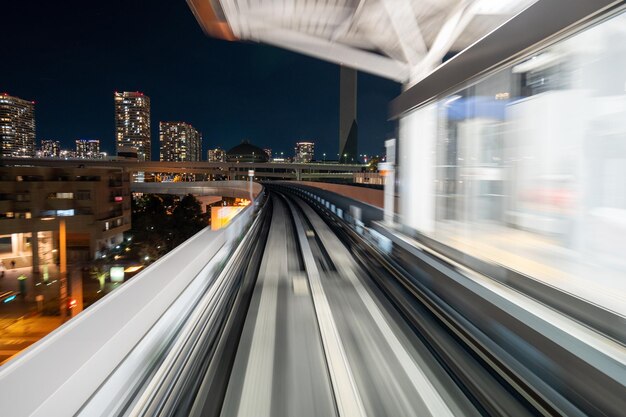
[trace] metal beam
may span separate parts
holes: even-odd
[[[470,0],[464,2],[449,15],[444,24],[439,31],[426,56],[411,70],[410,79],[410,83],[414,83],[423,78],[436,67],[440,64],[444,56],[474,17],[477,10],[476,5],[479,3],[474,0]]]
[[[417,22],[413,8],[410,0],[382,0],[383,6],[392,24],[393,29],[404,56],[406,62],[412,67],[418,64],[428,51]]]
[[[509,59],[539,43],[582,21],[597,16],[611,7],[624,4],[624,1],[606,0],[539,0],[447,62],[405,91],[390,103],[390,118],[394,119],[446,92],[477,75]]]
[[[255,40],[304,54],[369,73],[403,83],[409,79],[409,69],[408,65],[374,53],[360,50],[302,33],[286,29],[264,27],[264,25],[250,22],[251,26],[255,26],[250,37]]]

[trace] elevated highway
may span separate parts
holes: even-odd
[[[354,173],[365,171],[365,166],[360,164],[312,163],[265,163],[209,162],[205,161],[187,162],[142,161],[132,160],[104,160],[41,158],[2,158],[1,163],[10,166],[46,166],[62,168],[67,167],[102,167],[117,168],[133,174],[140,172],[146,174],[202,174],[211,179],[243,180],[247,179],[249,170],[254,170],[256,179],[311,180],[327,179],[344,180],[352,180]]]

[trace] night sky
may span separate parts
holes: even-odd
[[[271,147],[275,153],[282,151],[291,156],[296,140],[315,140],[317,157],[336,155],[338,146],[338,95],[339,66],[262,44],[223,41],[207,37],[202,31],[184,0],[107,0],[99,2],[21,0],[3,2],[0,24],[0,40],[2,63],[0,67],[0,91],[36,102],[37,146],[41,139],[59,139],[63,147],[73,149],[76,138],[100,139],[103,151],[114,152],[114,91],[142,91],[151,98],[152,140],[153,159],[158,159],[158,121],[187,121],[203,133],[203,158],[207,148],[219,146],[227,149],[246,139],[261,147]],[[386,120],[388,102],[400,93],[400,85],[391,81],[360,73],[358,95],[359,153],[376,154],[382,152],[384,140],[394,135],[395,124]]]

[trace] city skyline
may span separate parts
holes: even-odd
[[[156,144],[152,137],[151,128],[147,129],[147,136],[137,133],[153,123],[150,116],[151,102],[149,96],[140,91],[124,92],[114,91],[116,136],[113,140],[113,151],[107,151],[107,141],[104,142],[101,150],[101,139],[70,139],[71,143],[63,143],[59,140],[46,139],[38,137],[35,130],[30,139],[33,143],[33,157],[74,157],[85,158],[85,155],[77,156],[82,153],[78,148],[79,142],[98,142],[97,159],[107,155],[115,156],[121,147],[125,150],[141,148],[149,150],[148,159],[154,161],[173,160],[169,157],[163,158],[163,144],[162,125],[179,124],[191,127],[200,137],[199,143],[195,141],[195,146],[192,158],[187,160],[204,160],[203,157],[206,143],[207,161],[209,152],[215,149],[225,149],[220,145],[215,146],[202,140],[202,134],[189,123],[181,121],[172,122],[166,121],[158,121],[158,133]],[[12,96],[7,93],[2,93],[0,97],[9,98],[18,103],[26,103],[30,105],[29,116],[32,120],[32,126],[36,125],[35,110],[36,101],[31,101]],[[296,139],[293,157],[298,158],[297,148],[299,143],[316,142],[311,140]],[[333,160],[333,152],[323,152],[323,160]],[[139,110],[142,116],[129,117],[130,109]],[[53,141],[57,151],[52,153],[46,151]],[[273,159],[271,149],[262,144],[268,155],[269,159]],[[363,153],[358,157],[366,157],[363,162],[367,162],[367,154]],[[312,160],[321,159],[312,152]],[[130,130],[134,130],[134,136],[128,137]],[[157,152],[153,153],[152,149],[155,145],[158,147]],[[337,160],[341,160],[341,154],[335,154]],[[275,153],[284,157],[285,151]],[[141,152],[138,152],[141,160]]]
[[[114,152],[101,151],[101,139],[86,139],[82,138],[74,140],[74,151],[70,146],[62,148],[61,141],[57,140],[38,138],[34,130],[35,122],[35,102],[11,96],[6,93],[1,94],[4,109],[14,113],[16,103],[23,107],[23,103],[28,104],[27,123],[31,128],[28,139],[33,149],[32,155],[12,155],[23,156],[62,158],[90,158],[99,159],[108,155],[115,156],[121,150],[136,149],[140,160],[144,159],[148,149],[147,160],[174,161],[199,161],[204,159],[202,134],[189,123],[180,121],[172,122],[159,120],[158,159],[151,158],[151,149],[154,145],[149,127],[151,120],[150,113],[151,103],[150,98],[140,91],[128,92],[114,91],[116,136]],[[306,151],[308,161],[321,159],[315,155],[314,146],[315,141],[298,139],[295,144],[293,159],[300,160],[299,144],[312,144],[311,151]],[[213,148],[207,143],[207,161],[214,159],[209,156],[212,150],[223,149],[220,145]],[[333,160],[333,154],[324,152],[322,160]],[[22,116],[19,121],[11,119],[11,126],[25,123]],[[263,148],[271,161],[273,155],[270,147]],[[367,154],[360,154],[361,157],[365,157],[363,162],[367,163]],[[275,153],[284,158],[285,151]],[[336,154],[338,161],[342,155]],[[250,142],[245,138],[243,142]]]
[[[158,3],[146,9],[136,3],[115,0],[83,12],[75,0],[70,0],[62,9],[46,2],[32,9],[21,3],[6,5],[5,54],[12,64],[4,68],[0,91],[37,102],[37,138],[60,139],[62,148],[71,148],[75,138],[100,138],[102,150],[114,154],[114,108],[111,97],[115,91],[140,91],[151,98],[151,152],[158,156],[158,121],[183,120],[203,132],[205,146],[202,151],[219,146],[227,150],[245,138],[286,155],[300,138],[316,138],[316,152],[336,155],[339,124],[339,66],[265,45],[228,42],[207,38],[184,2]],[[387,121],[388,102],[400,93],[400,84],[359,73],[359,152],[371,154],[381,153],[385,138],[395,135],[395,124]],[[30,24],[46,33],[45,38],[22,28],[26,15]],[[111,45],[126,45],[130,36],[136,47],[115,47]],[[168,20],[168,25],[162,26],[150,22]],[[185,62],[172,58],[185,56]]]

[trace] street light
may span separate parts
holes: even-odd
[[[254,201],[253,194],[253,181],[254,175],[255,173],[253,169],[249,169],[248,172],[249,179],[250,179],[249,183],[250,201],[252,205]]]
[[[396,141],[395,139],[390,139],[385,141],[385,145],[388,159],[388,161],[379,164],[378,167],[381,174],[384,178],[384,220],[386,224],[393,225],[395,209],[394,205],[395,187],[395,163]]]

